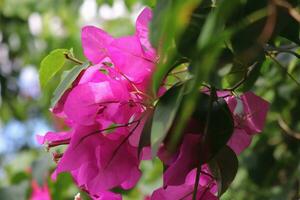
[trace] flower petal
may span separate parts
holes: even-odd
[[[84,54],[93,64],[98,64],[103,58],[107,56],[107,46],[114,40],[112,36],[111,36],[104,31],[96,27],[92,26],[84,26],[86,27],[82,28],[81,37]]]

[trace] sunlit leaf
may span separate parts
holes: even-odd
[[[64,53],[68,51],[67,49],[58,49],[54,50],[43,59],[40,65],[39,73],[40,83],[41,87],[44,88],[54,75],[62,68],[66,61]]]

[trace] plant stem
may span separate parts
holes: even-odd
[[[71,56],[70,55],[67,51],[66,53],[64,53],[66,59],[67,59],[77,64],[81,65],[85,62],[83,62]]]

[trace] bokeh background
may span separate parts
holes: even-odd
[[[51,161],[51,154],[46,152],[35,140],[36,134],[43,134],[47,131],[62,129],[64,125],[60,120],[51,115],[48,110],[52,94],[59,81],[59,77],[51,81],[42,94],[39,84],[38,72],[40,61],[52,50],[58,48],[72,49],[77,58],[84,60],[80,40],[80,28],[85,25],[95,25],[115,36],[127,35],[134,33],[134,23],[137,16],[144,6],[154,6],[157,1],[121,0],[0,0],[0,147],[0,199],[7,200],[15,199],[20,200],[30,197],[32,181],[37,181],[39,185],[48,184],[53,199],[73,199],[78,190],[72,183],[71,177],[67,174],[60,175],[56,183],[47,178],[55,166],[55,162]],[[239,158],[240,166],[238,174],[230,190],[223,196],[221,200],[253,200],[270,199],[275,200],[298,199],[300,188],[300,95],[299,86],[281,72],[281,68],[270,62],[265,62],[261,72],[262,76],[257,80],[253,89],[257,94],[272,102],[270,111],[264,132],[253,140],[251,147],[244,152]],[[143,194],[150,194],[153,189],[161,184],[161,178],[162,167],[160,161],[141,163],[146,172],[137,188],[131,191],[126,192],[125,199],[142,199]],[[300,79],[299,59],[291,54],[281,54],[277,57],[298,80]],[[220,71],[218,76],[222,76],[224,72]],[[88,199],[82,191],[83,198]],[[67,64],[65,68],[71,67]],[[299,52],[299,48],[294,50]]]

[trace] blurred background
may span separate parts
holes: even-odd
[[[46,178],[51,172],[55,166],[50,154],[45,151],[35,140],[36,134],[43,134],[47,131],[60,129],[63,123],[50,114],[48,110],[52,94],[60,78],[54,79],[41,94],[38,75],[40,61],[52,50],[58,48],[72,49],[77,57],[84,60],[80,41],[80,28],[85,25],[95,25],[115,36],[127,35],[134,33],[134,23],[137,16],[145,5],[154,6],[156,1],[119,0],[0,0],[0,143],[0,199],[7,200],[16,199],[20,200],[29,198],[32,189],[31,185],[34,180],[40,185],[48,184],[53,199],[73,199],[78,190],[72,183],[71,177],[67,174],[60,175],[56,183]],[[282,75],[281,68],[275,66],[273,62],[267,61],[261,70],[262,76],[256,81],[253,91],[272,103],[265,130],[262,134],[256,137],[249,148],[239,157],[240,165],[238,174],[231,188],[221,199],[251,200],[272,199],[284,200],[289,199],[297,199],[300,188],[300,126],[299,120],[300,108],[300,96],[299,87],[290,79]],[[125,193],[125,199],[141,199],[143,194],[150,194],[152,190],[161,184],[160,176],[162,169],[160,161],[142,163],[142,167],[147,171],[137,188]],[[292,71],[294,76],[299,79],[299,59],[292,54],[278,54],[278,59]],[[223,76],[224,71],[220,71],[218,76]],[[294,50],[299,52],[299,48]]]

